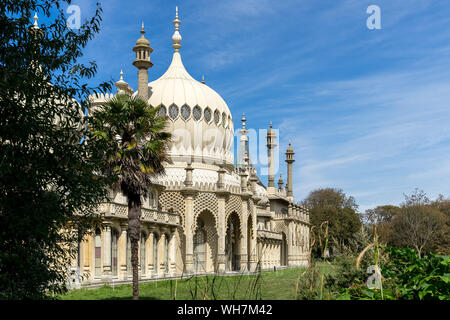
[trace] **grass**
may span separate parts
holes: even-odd
[[[189,300],[193,299],[204,300],[216,299],[221,300],[241,300],[258,299],[289,300],[295,298],[296,284],[300,275],[305,271],[305,268],[295,268],[275,271],[264,271],[259,275],[217,276],[211,276],[195,277],[184,279],[142,283],[139,285],[140,293],[140,299],[161,300],[184,299]],[[131,285],[122,285],[114,288],[107,286],[95,289],[86,289],[72,290],[68,294],[57,297],[64,300],[111,300],[132,299],[132,289]],[[326,264],[322,264],[318,266],[321,272],[326,273],[332,272],[332,265]]]

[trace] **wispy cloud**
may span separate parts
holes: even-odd
[[[366,6],[374,4],[372,0],[275,1],[261,0],[232,0],[228,1],[190,0],[179,3],[157,0],[151,2],[107,0],[103,4],[104,11],[103,30],[88,48],[86,56],[99,62],[99,79],[117,77],[120,68],[124,70],[126,81],[136,88],[136,70],[132,65],[134,54],[131,49],[139,35],[140,22],[144,19],[148,37],[153,48],[152,61],[156,64],[150,71],[150,80],[159,77],[170,64],[172,25],[175,4],[180,6],[183,62],[191,74],[198,78],[205,73],[208,84],[223,96],[236,120],[245,112],[249,126],[256,129],[266,128],[270,120],[280,129],[280,163],[284,172],[283,152],[290,140],[295,148],[295,195],[299,200],[318,187],[338,187],[355,196],[361,208],[402,201],[403,195],[418,186],[433,195],[450,192],[448,155],[450,151],[450,58],[448,5],[445,1],[425,0],[379,0],[375,3],[381,7],[382,31],[366,29]],[[93,2],[83,0],[83,6],[93,7]]]

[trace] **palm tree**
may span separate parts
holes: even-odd
[[[133,299],[137,300],[139,296],[138,279],[138,245],[140,237],[140,223],[142,199],[148,197],[148,191],[152,183],[152,177],[164,173],[164,163],[170,162],[167,152],[171,136],[170,133],[164,131],[166,118],[158,115],[158,108],[149,107],[144,100],[125,94],[118,94],[107,102],[96,109],[90,119],[90,138],[104,143],[105,157],[105,165],[102,175],[112,179],[112,190],[120,190],[127,197],[128,205],[128,229],[131,245],[131,259],[133,279]]]

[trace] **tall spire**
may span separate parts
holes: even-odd
[[[138,70],[138,91],[139,97],[146,101],[148,100],[148,69],[154,66],[150,59],[150,56],[153,50],[150,46],[149,40],[145,38],[144,22],[142,22],[141,32],[141,36],[136,42],[136,46],[132,49],[136,54],[136,58],[133,64]]]
[[[274,154],[275,150],[274,149],[276,146],[276,141],[275,143],[276,138],[275,131],[272,126],[272,121],[270,121],[270,128],[267,133],[267,139],[268,161],[268,186],[267,190],[269,194],[271,194],[275,193],[274,172],[274,165],[275,167],[274,158]]]
[[[180,45],[182,39],[181,35],[179,32],[179,27],[181,23],[181,22],[178,18],[178,6],[176,6],[176,16],[174,21],[173,22],[173,23],[175,27],[175,31],[173,35],[172,36],[173,46],[172,46],[175,50],[175,52],[178,52],[181,47],[181,43]]]
[[[120,74],[120,78],[115,84],[117,88],[117,93],[120,94],[126,93],[130,91],[129,88],[128,83],[124,81],[123,76],[123,71],[121,70]]]
[[[36,11],[35,14],[33,18],[34,22],[32,26],[30,26],[29,31],[30,29],[31,33],[38,37],[44,36],[43,35],[43,31],[39,28],[38,21],[38,17]]]
[[[238,168],[247,169],[245,168],[251,166],[251,165],[248,142],[248,131],[246,128],[246,120],[244,112],[241,120],[242,122],[242,127],[239,131],[240,134],[238,154],[237,155],[237,162],[236,164]]]
[[[241,120],[242,122],[242,129],[245,130],[246,130],[246,121],[245,114],[244,112]]]
[[[289,141],[289,146],[286,151],[286,160],[285,160],[287,164],[287,176],[288,174],[287,181],[287,196],[292,198],[293,201],[293,162],[295,162],[294,157],[294,152],[290,142]]]
[[[35,14],[33,18],[34,19],[34,23],[33,28],[35,29],[39,29],[38,22],[37,24],[38,18],[36,11]]]

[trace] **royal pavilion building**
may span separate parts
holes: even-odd
[[[280,177],[275,187],[274,162],[277,138],[271,125],[267,133],[268,173],[267,187],[261,182],[249,156],[249,142],[245,116],[242,117],[237,158],[235,164],[233,155],[234,124],[230,110],[223,98],[203,81],[197,81],[186,71],[181,58],[181,37],[179,30],[181,22],[177,12],[174,22],[175,30],[172,39],[174,50],[172,60],[166,72],[156,80],[148,82],[148,69],[152,67],[150,56],[153,50],[145,36],[144,26],[133,50],[137,54],[133,64],[138,70],[138,87],[136,92],[124,81],[122,71],[120,80],[116,82],[117,92],[138,96],[146,100],[151,107],[159,107],[161,114],[167,116],[167,130],[173,134],[173,140],[169,152],[173,163],[165,166],[165,175],[155,178],[149,197],[143,203],[141,222],[141,239],[139,245],[139,269],[140,281],[178,277],[186,275],[199,274],[253,272],[257,270],[308,265],[309,243],[309,215],[307,209],[296,203],[293,194],[293,174],[294,152],[291,146],[285,152],[287,167],[287,184]],[[120,192],[111,192],[109,202],[100,205],[99,210],[104,226],[80,241],[78,258],[72,263],[70,283],[72,287],[127,283],[132,280],[130,240],[127,234],[127,200]],[[92,106],[101,105],[115,94],[91,96]]]

